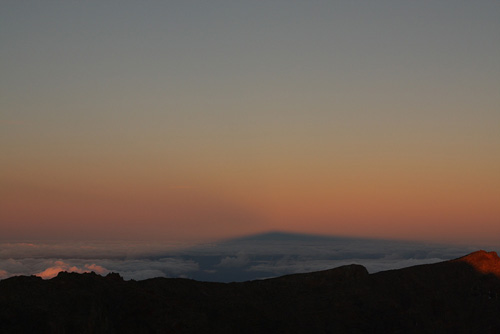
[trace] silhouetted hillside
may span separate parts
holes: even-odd
[[[7,333],[500,333],[500,260],[496,253],[480,251],[456,260],[370,274],[361,265],[350,265],[324,271],[283,276],[277,278],[237,283],[213,283],[182,279],[155,278],[142,281],[124,281],[118,274],[110,274],[105,277],[94,274],[61,273],[51,280],[24,276],[14,277],[0,281],[0,333]]]

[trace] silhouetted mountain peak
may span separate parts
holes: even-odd
[[[488,252],[483,250],[480,250],[455,260],[453,261],[465,262],[474,267],[478,271],[484,274],[488,274],[490,273],[500,277],[500,258],[495,251]]]

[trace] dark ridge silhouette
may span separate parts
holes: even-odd
[[[117,274],[110,274],[104,277],[93,273],[81,274],[62,272],[55,278],[46,281],[34,276],[17,276],[0,281],[0,333],[500,333],[500,259],[496,253],[480,251],[455,260],[369,274],[362,265],[348,265],[324,271],[289,275],[270,279],[233,283],[215,283],[176,278],[157,278],[140,281],[125,281]]]

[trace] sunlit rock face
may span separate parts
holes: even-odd
[[[479,272],[483,274],[493,274],[500,278],[500,258],[496,252],[488,252],[481,250],[458,259],[454,261],[467,263]]]

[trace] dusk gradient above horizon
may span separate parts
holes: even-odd
[[[4,1],[0,6],[0,224],[1,240],[64,239],[208,240],[275,230],[332,235],[500,244],[500,1],[220,1],[145,1]]]

